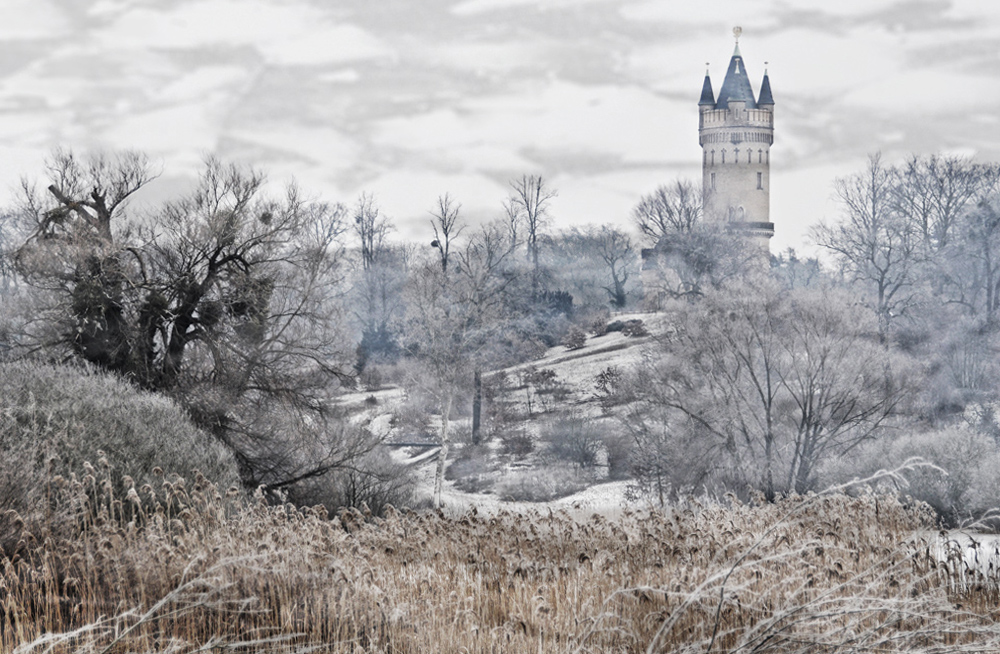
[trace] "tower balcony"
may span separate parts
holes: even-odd
[[[748,237],[753,237],[772,238],[774,234],[774,223],[767,222],[735,221],[727,224],[727,229],[732,233]]]

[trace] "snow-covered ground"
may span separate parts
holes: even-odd
[[[595,391],[596,376],[602,371],[613,366],[626,370],[638,364],[667,328],[666,315],[641,313],[614,316],[615,321],[642,320],[650,336],[630,337],[618,332],[610,332],[601,336],[589,335],[583,348],[571,350],[562,345],[551,348],[539,359],[505,369],[510,379],[517,380],[518,373],[530,368],[554,371],[556,382],[567,390],[566,399],[549,408],[558,409],[572,407],[573,416],[588,419],[601,419],[601,411]],[[519,512],[562,510],[582,516],[598,513],[610,515],[624,507],[627,481],[597,483],[565,497],[547,502],[523,502],[503,501],[491,493],[471,493],[457,489],[453,482],[445,480],[442,496],[443,509],[450,514],[462,514],[475,507],[477,511],[491,513],[503,510]],[[398,388],[389,388],[373,392],[365,391],[347,394],[338,398],[338,403],[355,411],[355,421],[365,424],[381,438],[390,442],[402,436],[391,428],[392,412],[406,401],[406,392]],[[432,495],[438,448],[391,448],[393,458],[410,466],[417,478],[416,501],[428,500]],[[500,482],[509,474],[530,475],[536,469],[541,475],[547,471],[534,467],[530,458],[513,471],[502,465],[496,473]],[[454,429],[468,429],[468,419],[459,419],[452,422]],[[511,391],[513,401],[522,403],[523,391]]]

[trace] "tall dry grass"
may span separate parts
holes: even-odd
[[[934,534],[923,540],[931,516],[889,497],[815,496],[753,506],[696,505],[667,514],[626,511],[619,517],[582,520],[560,513],[446,516],[390,510],[383,520],[350,510],[330,520],[323,511],[242,503],[203,479],[164,478],[160,487],[131,488],[123,498],[92,468],[82,478],[54,479],[49,489],[52,512],[70,516],[76,529],[22,534],[16,553],[2,561],[0,580],[0,652],[128,652],[899,652],[1000,651],[997,589],[989,580],[970,572],[961,586],[953,583],[959,560],[941,561]]]

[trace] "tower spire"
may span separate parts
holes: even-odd
[[[703,84],[699,106],[707,106],[714,107],[715,103],[714,93],[711,82],[708,67],[709,65],[706,61],[706,72]]]
[[[736,41],[736,46],[729,65],[724,81],[719,93],[715,109],[728,109],[730,101],[744,102],[747,109],[755,109],[757,104],[745,67],[739,47],[739,38],[742,33],[742,28],[738,26],[733,28],[733,34]]]
[[[761,84],[758,102],[758,106],[762,106],[766,105],[773,106],[774,102],[771,90],[767,68],[768,62],[765,62],[765,69],[763,79]]]

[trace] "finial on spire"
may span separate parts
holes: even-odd
[[[735,26],[733,29],[733,34],[737,45],[738,45],[739,39],[742,33],[742,28],[739,26]]]
[[[710,74],[709,73],[710,67],[710,62],[706,62],[706,75]]]

